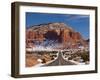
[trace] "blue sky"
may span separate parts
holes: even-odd
[[[40,13],[26,12],[26,27],[29,27],[35,25],[43,24],[57,22],[62,22],[68,25],[74,29],[75,31],[80,32],[83,37],[83,38],[88,39],[89,37],[89,16],[87,15],[78,15],[74,14],[76,15],[70,14],[56,14],[44,13]]]

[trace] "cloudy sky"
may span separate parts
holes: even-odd
[[[36,25],[43,24],[57,22],[62,22],[68,25],[74,29],[75,31],[80,32],[83,37],[83,38],[88,39],[89,37],[89,16],[87,15],[80,15],[74,14],[76,15],[70,14],[54,14],[44,13],[40,13],[26,12],[26,27],[31,27],[29,26]]]

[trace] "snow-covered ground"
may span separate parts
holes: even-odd
[[[26,51],[32,52],[33,51],[58,51],[62,49],[58,49],[51,46],[46,47],[42,46],[37,46],[30,48],[26,48]]]
[[[60,53],[57,53],[57,57],[53,60],[47,62],[43,64],[44,63],[41,63],[42,60],[40,59],[37,60],[40,61],[40,63],[34,66],[34,67],[38,67],[45,66],[47,64],[51,63],[57,59],[59,54]]]

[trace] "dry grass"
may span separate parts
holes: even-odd
[[[40,57],[38,53],[36,53],[32,54],[27,52],[26,55],[26,67],[31,67],[36,65],[40,63],[38,60],[39,59],[43,60],[42,64],[43,63],[44,64],[52,60],[52,56],[51,58],[50,54],[46,53],[43,53]]]
[[[39,63],[37,60],[38,58],[37,59],[36,55],[32,54],[26,54],[26,67],[31,67]]]
[[[47,62],[51,60],[51,58],[49,54],[44,54],[43,56],[42,54],[42,59],[45,59],[46,63]]]

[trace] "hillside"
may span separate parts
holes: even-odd
[[[40,46],[53,48],[58,49],[63,49],[72,48],[76,48],[80,46],[86,46],[88,45],[87,41],[83,39],[82,35],[78,32],[77,32],[69,26],[64,23],[60,23],[56,22],[58,23],[53,23],[43,24],[31,26],[30,28],[26,29],[26,47],[35,47]]]

